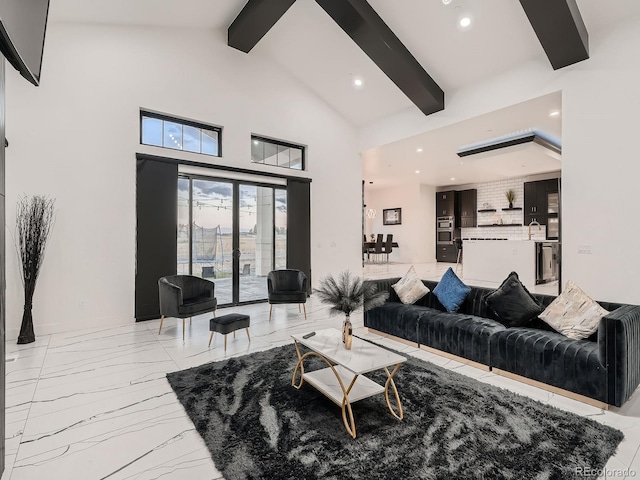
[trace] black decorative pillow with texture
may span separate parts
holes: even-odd
[[[511,272],[498,289],[487,295],[484,299],[488,307],[498,321],[507,327],[519,327],[536,318],[544,309],[533,297],[520,281],[516,272]]]

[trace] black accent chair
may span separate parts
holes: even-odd
[[[270,305],[269,316],[269,321],[271,320],[273,304],[295,304],[302,305],[304,312],[304,316],[306,321],[306,303],[308,294],[307,279],[306,275],[302,271],[294,269],[283,269],[269,272],[267,276],[268,297],[268,301]]]
[[[384,235],[382,234],[377,234],[376,241],[372,253],[376,256],[373,258],[376,258],[381,255],[385,253],[384,250],[384,240],[383,242]]]
[[[197,315],[205,313],[212,312],[214,317],[217,304],[217,300],[214,295],[215,284],[209,280],[189,275],[174,275],[162,277],[158,281],[159,295],[161,319],[159,333],[160,334],[165,316],[166,317],[182,318],[182,328],[183,342],[185,337],[185,320],[188,316],[191,325],[191,317]]]

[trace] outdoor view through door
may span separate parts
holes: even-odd
[[[215,294],[219,305],[259,301],[267,298],[266,276],[271,269],[286,268],[286,231],[287,197],[286,190],[279,187],[233,180],[180,177],[178,181],[178,191],[177,268],[178,274],[189,274],[209,279],[216,284]]]

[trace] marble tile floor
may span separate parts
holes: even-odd
[[[223,348],[223,339],[218,334],[209,349],[208,315],[195,317],[183,343],[178,319],[165,320],[162,334],[158,335],[159,320],[37,337],[36,343],[24,346],[7,343],[8,357],[17,359],[7,363],[6,456],[7,467],[1,479],[22,480],[40,479],[55,480],[95,479],[126,480],[176,479],[193,480],[222,478],[212,461],[207,449],[173,393],[165,377],[166,373],[222,359],[292,343],[290,335],[330,327],[340,328],[341,317],[328,317],[327,308],[312,296],[307,304],[308,320],[304,320],[296,305],[275,306],[272,322],[268,321],[268,304],[257,304],[223,310],[246,313],[251,316],[251,343],[241,331],[235,339],[229,336],[227,352]],[[362,326],[362,314],[354,314],[353,319],[356,333],[417,357],[487,383],[493,384],[616,427],[624,431],[625,439],[606,467],[640,474],[640,395],[638,391],[623,408],[605,411],[390,340],[368,333]]]

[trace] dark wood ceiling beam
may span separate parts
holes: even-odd
[[[241,11],[228,28],[228,45],[232,47],[247,53],[252,49],[286,12],[295,2],[295,0],[249,0]]]
[[[585,60],[589,58],[588,33],[575,0],[519,0],[554,70]]]
[[[369,4],[366,0],[315,0],[353,40],[426,116],[444,109],[444,92],[422,67],[419,63]]]

